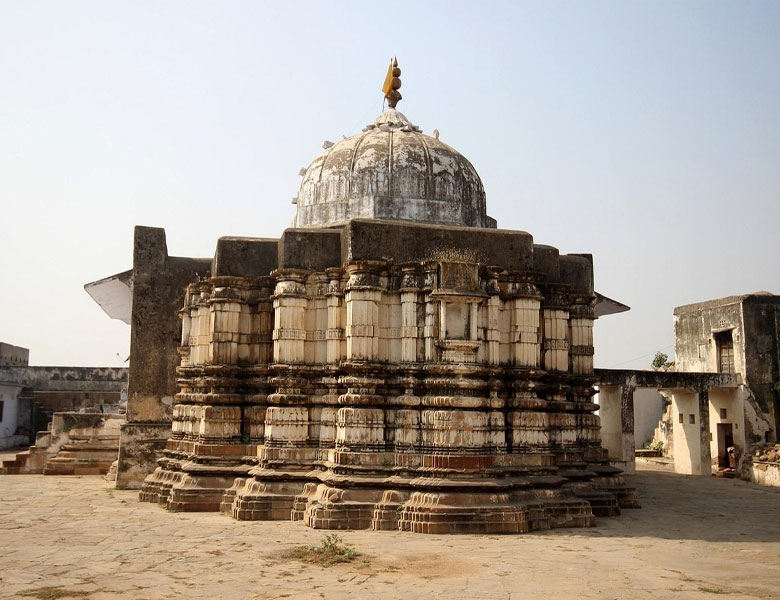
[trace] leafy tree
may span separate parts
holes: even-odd
[[[673,365],[675,363],[672,361],[668,361],[668,355],[662,352],[658,351],[655,355],[652,361],[651,366],[656,369],[667,368]]]

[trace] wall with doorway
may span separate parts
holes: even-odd
[[[744,402],[739,389],[711,389],[709,393],[709,423],[711,459],[713,467],[721,467],[728,466],[726,453],[729,443],[725,438],[731,433],[731,442],[737,449],[737,461],[744,454],[745,446]]]

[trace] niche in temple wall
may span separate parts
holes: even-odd
[[[478,320],[480,304],[487,298],[487,294],[480,288],[478,265],[471,263],[439,262],[439,287],[431,293],[430,298],[439,302],[439,338],[437,345],[440,351],[440,359],[445,362],[476,362],[481,343],[478,337]]]

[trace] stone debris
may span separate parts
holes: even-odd
[[[759,447],[754,451],[753,458],[753,462],[774,463],[780,463],[780,444],[773,444],[769,443]]]

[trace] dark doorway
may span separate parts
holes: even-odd
[[[729,423],[717,423],[717,435],[718,467],[722,469],[730,466],[729,461],[728,448],[734,447],[733,426]]]

